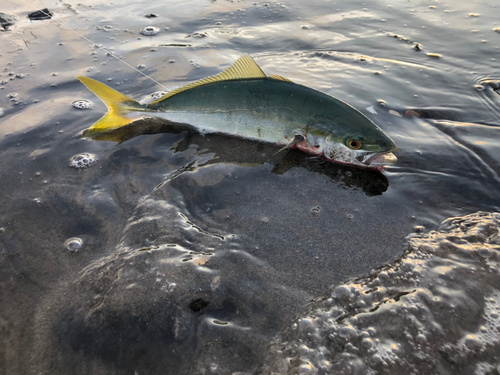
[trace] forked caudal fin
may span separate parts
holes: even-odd
[[[140,103],[122,94],[108,86],[98,81],[87,77],[80,76],[75,78],[77,78],[107,106],[108,112],[88,129],[83,136],[85,138],[92,138],[124,126],[139,119],[139,118],[128,117],[130,111],[136,111],[145,107]]]

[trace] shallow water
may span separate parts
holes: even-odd
[[[305,305],[350,277],[364,275],[402,255],[408,233],[434,230],[443,219],[478,211],[500,210],[500,96],[497,89],[500,36],[499,6],[492,1],[478,3],[423,1],[334,2],[174,1],[159,5],[138,1],[121,1],[119,6],[99,0],[74,3],[32,2],[55,13],[53,20],[29,21],[26,16],[34,9],[21,0],[5,1],[0,11],[18,17],[15,24],[0,34],[0,167],[1,320],[0,367],[2,373],[173,373],[260,373],[281,360],[268,347],[275,336],[312,308]],[[398,163],[387,167],[381,174],[324,163],[295,151],[276,161],[272,146],[230,138],[174,132],[139,136],[120,144],[79,139],[80,133],[105,113],[105,107],[73,77],[83,75],[98,79],[139,100],[162,88],[55,21],[60,21],[171,89],[223,70],[243,53],[250,53],[267,74],[277,74],[335,96],[358,108],[388,133],[398,145]],[[90,100],[92,109],[79,109],[70,105],[76,100]],[[154,37],[139,34],[148,25],[161,29]],[[452,327],[444,336],[458,343],[461,334]],[[71,168],[73,157],[86,153],[86,162]],[[486,297],[492,291],[479,282],[478,292]],[[488,365],[498,366],[498,360],[489,360]]]

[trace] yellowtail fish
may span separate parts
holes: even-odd
[[[331,161],[368,168],[377,167],[397,160],[393,153],[397,148],[393,140],[374,123],[360,112],[346,103],[324,93],[296,83],[277,75],[267,76],[252,58],[245,54],[227,69],[217,75],[205,78],[174,90],[152,103],[142,104],[91,78],[76,77],[106,104],[108,112],[84,133],[84,137],[98,139],[111,132],[130,125],[138,120],[151,119],[163,121],[203,133],[217,133],[276,144],[285,149],[293,147],[314,155],[322,156]]]

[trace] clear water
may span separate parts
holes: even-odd
[[[123,374],[262,373],[279,359],[269,359],[272,339],[303,314],[311,299],[324,296],[335,285],[392,261],[406,250],[405,237],[413,231],[429,232],[447,217],[500,209],[500,97],[498,93],[500,38],[500,11],[495,2],[387,1],[366,2],[312,1],[171,1],[164,3],[129,1],[32,2],[37,7],[46,7],[54,13],[53,20],[31,21],[26,17],[33,9],[23,0],[3,1],[1,12],[19,17],[13,27],[0,33],[0,245],[0,329],[0,372],[8,374],[30,373]],[[383,175],[328,164],[291,151],[281,162],[273,158],[276,149],[256,142],[182,132],[142,135],[120,144],[82,140],[79,134],[107,111],[104,107],[74,76],[91,76],[141,101],[165,89],[94,46],[95,42],[170,89],[223,70],[244,53],[251,54],[267,74],[277,74],[340,98],[365,113],[396,141],[398,163],[385,169]],[[75,156],[90,154],[86,168],[71,167]],[[151,37],[140,33],[148,25],[161,31]],[[90,108],[83,110],[72,104],[79,100],[90,100]],[[57,20],[73,28],[92,43],[64,27]]]

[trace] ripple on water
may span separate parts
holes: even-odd
[[[445,220],[438,229],[427,234],[413,234],[408,237],[408,251],[400,260],[372,271],[370,275],[336,287],[330,295],[315,304],[289,328],[279,335],[273,344],[265,366],[265,373],[273,372],[295,374],[307,369],[309,373],[382,373],[387,374],[454,373],[458,374],[485,373],[498,367],[500,363],[496,355],[500,350],[500,244],[499,236],[500,213],[479,213]]]

